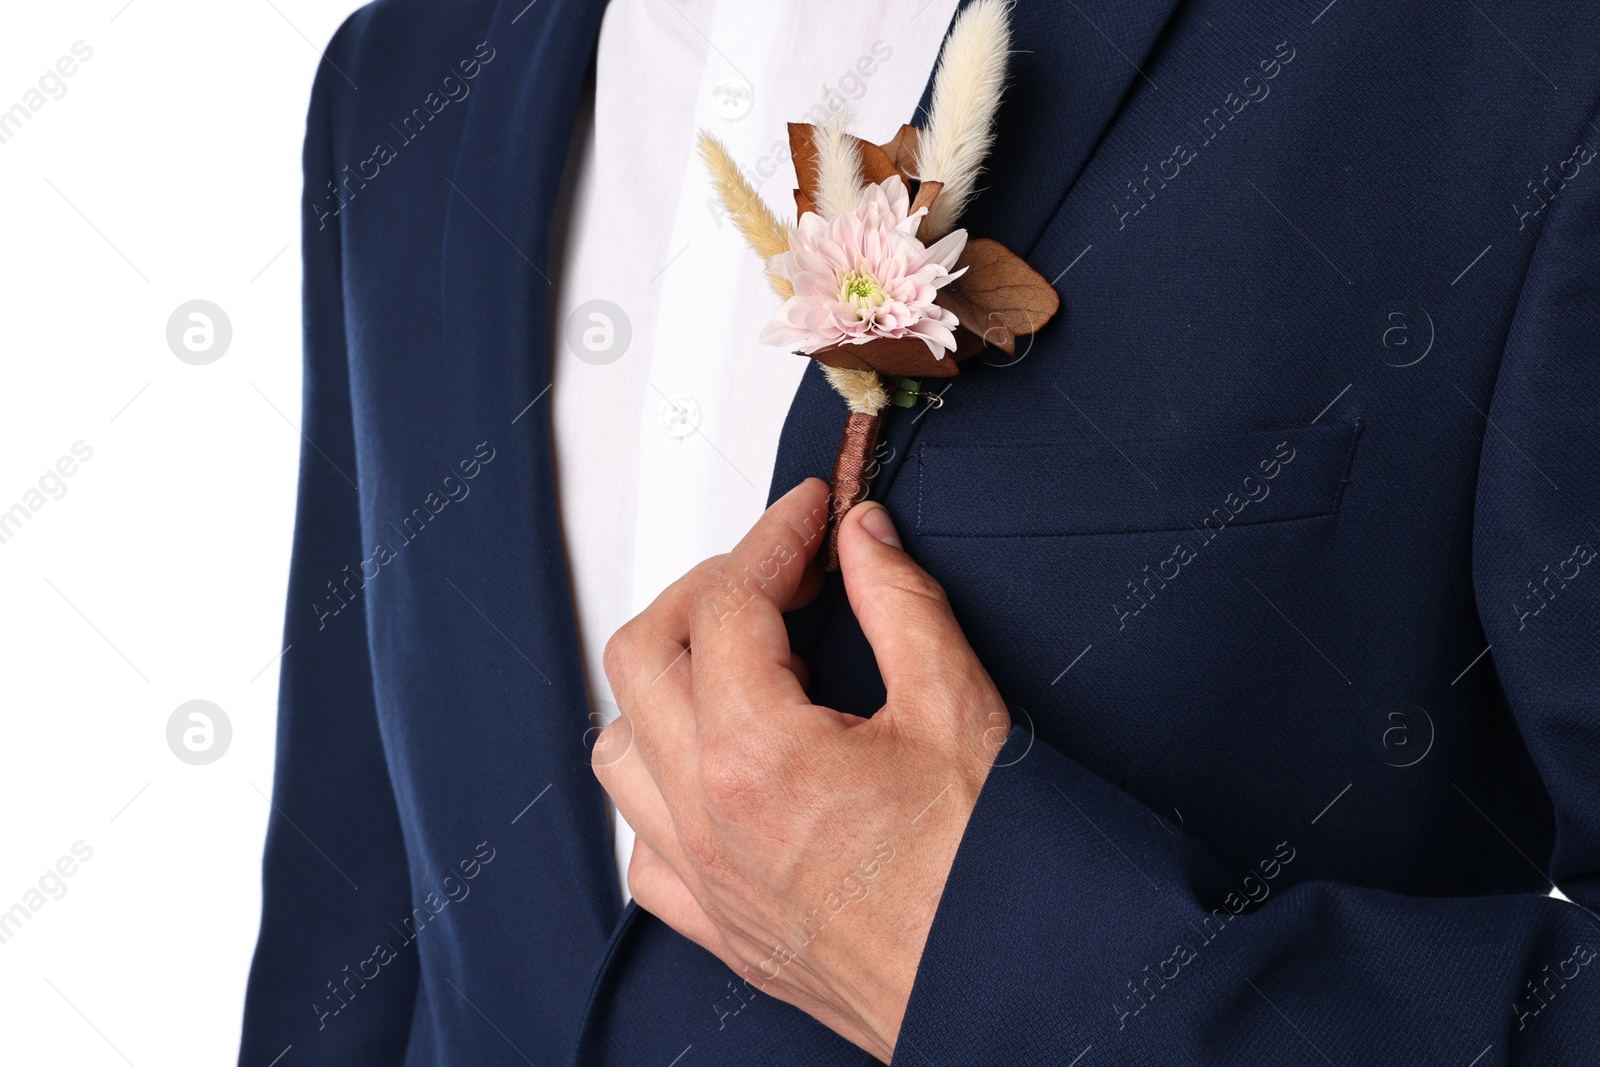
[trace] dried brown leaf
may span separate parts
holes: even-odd
[[[920,140],[920,132],[917,127],[908,124],[902,126],[892,139],[881,146],[887,153],[895,165],[906,176],[915,177],[917,156]]]
[[[898,167],[888,151],[881,146],[856,138],[856,144],[859,150],[862,166],[862,174],[866,183],[878,184],[893,176],[899,176],[909,189],[910,182],[905,173]]]
[[[956,328],[955,333],[958,348],[953,352],[945,352],[941,358],[934,356],[922,340],[912,337],[895,339],[881,338],[859,345],[836,345],[814,353],[810,356],[826,366],[857,370],[873,370],[890,377],[934,378],[953,377],[959,373],[957,364],[985,348],[983,339],[964,329]]]
[[[815,147],[813,126],[805,123],[788,123],[788,130],[791,155],[797,178],[796,202],[802,213],[815,207],[805,206],[814,204],[818,189],[819,173],[817,154]]]
[[[955,313],[963,327],[982,338],[987,345],[1014,355],[1016,337],[1032,334],[1045,325],[1060,308],[1059,293],[1021,258],[993,239],[969,239],[957,265],[968,269],[965,275],[941,289],[937,302]]]
[[[943,188],[942,182],[926,181],[919,184],[916,196],[912,201],[909,209],[911,214],[915,214],[919,209],[931,209]],[[919,236],[921,231],[921,226],[919,222]]]

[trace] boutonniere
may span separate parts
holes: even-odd
[[[975,193],[992,140],[1010,49],[1005,0],[975,0],[958,16],[940,54],[926,126],[904,125],[887,144],[873,144],[849,133],[850,115],[841,107],[817,124],[790,123],[788,137],[796,171],[796,222],[790,226],[767,207],[719,140],[702,130],[699,146],[726,212],[754,251],[765,260],[768,283],[782,301],[759,339],[816,359],[850,410],[833,472],[825,567],[837,570],[837,522],[869,492],[883,409],[891,403],[914,406],[922,378],[954,377],[961,361],[990,346],[1014,355],[1016,340],[1040,329],[1059,309],[1059,295],[1026,262],[996,241],[973,237],[955,225]]]

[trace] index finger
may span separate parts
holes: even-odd
[[[828,518],[828,486],[818,478],[807,479],[773,504],[740,543],[708,575],[695,594],[689,616],[696,706],[718,714],[735,707],[809,702],[791,668],[790,645],[781,613],[803,586],[819,580],[811,565],[825,536]]]

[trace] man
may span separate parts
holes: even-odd
[[[242,1064],[901,1064],[1592,1064],[1598,1057],[1600,849],[1596,425],[1600,242],[1595,12],[1579,5],[1301,3],[1019,0],[1010,14],[1014,55],[984,188],[961,224],[1020,253],[1061,291],[1062,311],[1028,348],[976,357],[937,399],[888,415],[873,494],[840,528],[841,577],[813,564],[844,407],[814,367],[752,339],[774,304],[690,156],[697,126],[714,128],[776,208],[792,184],[781,128],[822,99],[849,98],[863,136],[880,142],[916,113],[953,5],[732,4],[643,0],[407,2],[365,7],[335,36],[313,95],[306,151],[307,448],[303,462],[262,929],[246,1012]]]

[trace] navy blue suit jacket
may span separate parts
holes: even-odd
[[[1018,0],[1015,62],[986,188],[965,222],[1024,254],[1062,293],[1063,311],[1018,360],[971,361],[935,411],[891,410],[878,485],[912,555],[939,580],[1018,722],[967,828],[922,958],[895,1064],[1503,1065],[1600,1063],[1600,726],[1600,362],[1600,125],[1599,11],[1586,2],[1284,0]],[[598,786],[550,468],[546,301],[553,204],[603,5],[599,0],[383,0],[356,13],[331,42],[313,94],[305,152],[305,434],[261,935],[249,986],[241,1064],[306,1065],[844,1065],[866,1055],[618,898]],[[870,715],[884,695],[870,652],[836,584],[790,622],[819,703]],[[792,402],[772,492],[828,471],[845,411],[812,368]]]

